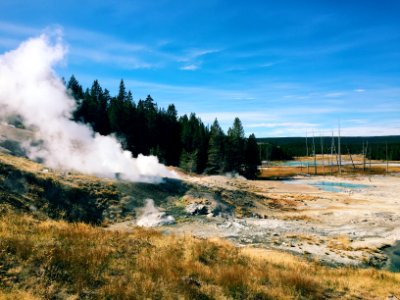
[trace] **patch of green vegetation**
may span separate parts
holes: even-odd
[[[35,163],[23,158],[18,158],[6,155],[1,155],[0,160],[0,193],[2,196],[0,202],[5,203],[24,211],[36,211],[55,219],[65,219],[71,221],[82,221],[92,223],[101,223],[103,219],[103,211],[110,205],[118,201],[120,195],[115,186],[104,180],[81,176],[68,175],[51,171]]]

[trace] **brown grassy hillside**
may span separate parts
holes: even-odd
[[[392,295],[400,296],[400,275],[375,269],[329,268],[285,254],[249,249],[241,250],[225,242],[205,240],[188,237],[181,238],[163,235],[153,230],[136,229],[133,233],[110,232],[101,228],[81,223],[69,223],[62,221],[39,221],[25,214],[16,213],[2,208],[0,219],[0,299],[262,299],[384,299]]]

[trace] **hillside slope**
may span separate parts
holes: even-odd
[[[156,231],[137,228],[130,233],[107,231],[101,228],[79,223],[67,223],[63,221],[38,221],[26,214],[16,214],[3,209],[0,215],[0,299],[396,299],[400,294],[400,274],[372,269],[330,268],[282,253],[248,248],[237,248],[224,241],[213,241],[188,237],[175,237],[171,235],[163,235]]]

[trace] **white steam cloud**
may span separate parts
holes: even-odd
[[[23,43],[15,50],[6,53],[0,56],[0,117],[6,117],[12,115],[20,115],[23,119],[24,125],[34,128],[35,140],[40,140],[41,144],[35,146],[28,141],[25,146],[27,151],[27,155],[32,159],[42,159],[48,167],[79,171],[84,173],[113,178],[117,173],[123,179],[131,181],[152,182],[159,182],[164,177],[176,177],[175,173],[170,171],[163,165],[159,163],[157,157],[139,155],[138,158],[133,158],[130,152],[123,150],[120,143],[113,137],[100,135],[85,125],[71,121],[71,116],[75,106],[75,101],[67,95],[66,89],[61,81],[55,74],[53,66],[63,60],[66,49],[59,41],[52,45],[48,36],[44,35],[37,38],[31,39]]]
[[[175,223],[175,219],[171,216],[167,216],[165,212],[161,212],[154,204],[154,201],[151,199],[146,199],[145,201],[145,205],[140,216],[137,221],[136,225],[143,227],[154,227],[173,224]]]

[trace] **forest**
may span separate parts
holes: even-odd
[[[257,177],[257,167],[260,163],[259,149],[255,135],[252,134],[246,139],[242,124],[239,118],[235,118],[232,125],[225,135],[216,118],[210,127],[204,124],[200,118],[194,113],[178,117],[178,113],[174,104],[170,104],[167,109],[159,107],[150,94],[143,100],[134,101],[132,92],[126,88],[123,79],[120,82],[117,96],[111,96],[109,90],[101,88],[99,81],[95,79],[91,87],[84,89],[73,74],[66,84],[67,91],[76,100],[76,108],[72,117],[75,121],[85,123],[92,127],[94,131],[102,135],[114,134],[120,141],[124,149],[130,151],[135,157],[139,154],[157,156],[160,162],[172,166],[178,166],[189,172],[213,174],[220,174],[230,172],[240,174],[250,179]]]
[[[290,137],[268,138],[261,138],[257,139],[260,149],[260,156],[262,160],[290,160],[295,157],[313,155],[313,143],[315,146],[315,154],[324,154],[337,153],[338,145],[338,141],[337,137],[324,137],[308,137],[306,142],[306,137]],[[385,160],[400,160],[400,136],[371,136],[367,137],[341,137],[341,154],[365,154],[368,159]]]

